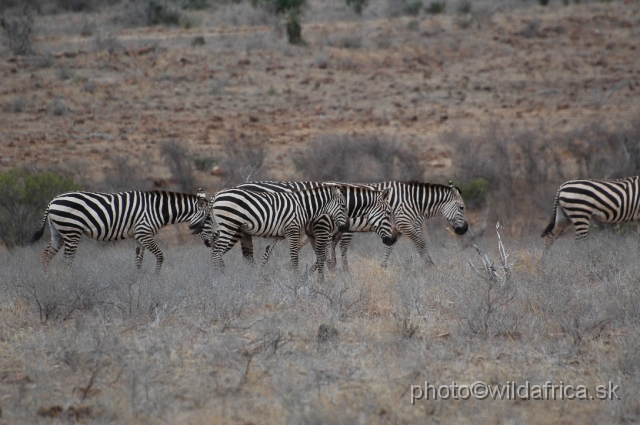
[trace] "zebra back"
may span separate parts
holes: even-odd
[[[347,207],[347,215],[350,219],[350,225],[359,220],[364,220],[371,229],[378,232],[382,239],[391,237],[392,228],[389,203],[390,189],[379,190],[368,184],[354,184],[335,182],[326,183],[340,186],[346,199]],[[323,183],[309,181],[297,182],[271,181],[257,181],[238,185],[234,188],[259,192],[284,192],[322,187]],[[200,227],[195,228],[194,233],[199,233],[206,246],[211,247],[217,236],[216,225],[212,215],[208,214]],[[333,233],[336,229],[329,229]],[[332,222],[324,220],[323,223]]]
[[[204,216],[204,204],[207,198],[201,188],[196,195],[157,190],[149,191],[136,191],[113,193],[83,192],[70,192],[55,197],[48,206],[42,223],[48,218],[58,229],[82,233],[95,239],[109,241],[131,237],[136,226],[141,225],[155,233],[161,228],[167,225],[187,221],[197,221]],[[38,236],[39,232],[34,237]]]
[[[338,226],[344,226],[346,221],[345,211],[346,201],[338,185],[323,185],[301,190],[277,192],[258,192],[237,188],[227,189],[219,192],[209,200],[211,223],[215,222],[218,228],[218,234],[223,230],[235,232],[239,227],[238,223],[242,223],[243,231],[255,236],[283,236],[282,231],[288,225],[294,223],[306,225],[312,219],[320,215],[326,214],[330,216]],[[204,222],[200,228],[196,228],[196,231],[204,229]]]

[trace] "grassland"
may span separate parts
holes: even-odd
[[[537,6],[531,1],[473,1],[471,13],[460,13],[453,3],[440,15],[396,16],[397,1],[375,0],[358,17],[340,3],[311,1],[302,26],[306,46],[288,46],[275,19],[245,2],[222,2],[205,11],[184,11],[180,27],[140,27],[130,1],[88,12],[36,15],[33,30],[33,53],[15,57],[5,43],[0,48],[0,172],[15,167],[56,171],[71,176],[88,190],[205,188],[208,194],[245,178],[307,179],[331,166],[349,180],[412,178],[443,183],[453,178],[465,188],[483,178],[487,192],[465,190],[472,232],[459,238],[446,230],[443,218],[430,219],[425,229],[434,266],[426,269],[406,237],[397,244],[388,269],[379,268],[383,247],[375,235],[357,235],[351,249],[350,274],[331,272],[322,286],[291,273],[283,243],[276,248],[265,278],[242,261],[237,247],[225,256],[226,274],[217,276],[209,267],[209,251],[181,225],[163,230],[157,239],[167,258],[161,274],[155,276],[151,257],[136,271],[132,240],[106,245],[83,239],[73,268],[67,270],[58,256],[49,274],[41,271],[40,256],[45,244],[0,251],[0,423],[362,424],[467,423],[631,423],[640,421],[640,294],[637,237],[628,226],[597,228],[584,248],[575,248],[570,231],[544,256],[539,234],[548,220],[557,184],[574,177],[601,178],[640,174],[640,10],[636,1]],[[437,385],[518,382],[586,385],[592,396],[596,385],[618,384],[620,400],[419,400],[411,404],[411,386],[427,382]],[[474,243],[499,265],[495,224],[498,219],[511,266],[511,277],[500,284],[479,275],[484,272]],[[408,157],[415,160],[404,169],[390,153]],[[313,262],[309,248],[303,248],[302,269]],[[385,159],[373,155],[386,145]]]
[[[637,421],[640,408],[637,395],[640,388],[638,320],[640,316],[636,237],[597,231],[583,250],[576,250],[570,237],[562,238],[545,257],[539,239],[515,239],[502,233],[511,266],[511,277],[501,286],[479,276],[468,263],[482,271],[480,258],[465,236],[457,237],[442,229],[440,219],[434,219],[428,237],[435,266],[426,270],[410,242],[400,240],[388,270],[378,267],[383,248],[374,235],[361,235],[353,246],[350,275],[330,273],[326,284],[317,287],[312,280],[299,280],[287,267],[285,247],[277,247],[265,279],[243,262],[238,248],[226,255],[226,274],[214,275],[208,266],[208,250],[196,243],[168,249],[164,270],[158,275],[151,273],[153,260],[147,259],[139,273],[133,265],[133,243],[98,244],[84,239],[73,269],[65,269],[59,257],[48,275],[39,268],[40,246],[15,250],[0,257],[0,360],[3,421],[9,423],[49,423],[54,415],[58,422],[131,423],[311,424],[316,423],[550,423],[575,424]],[[519,382],[585,385],[592,395],[596,385],[618,384],[620,400],[420,400],[411,405],[411,385],[424,385],[424,380],[437,385]],[[499,264],[495,237],[485,236],[480,248]],[[310,250],[303,249],[303,268],[312,262]]]

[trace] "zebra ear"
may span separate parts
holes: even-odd
[[[457,191],[458,195],[460,195],[461,197],[462,192],[459,187],[455,186],[452,181],[449,181],[449,188],[453,191]]]
[[[205,207],[207,202],[206,197],[206,195],[203,189],[201,188],[199,188],[197,192],[198,204],[198,208],[202,209],[203,208]]]

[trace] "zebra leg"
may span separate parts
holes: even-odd
[[[144,253],[144,248],[148,249],[151,253],[155,255],[156,259],[156,264],[155,271],[159,273],[164,260],[164,256],[153,238],[153,234],[148,233],[137,233],[135,238],[141,245],[140,250],[137,250],[136,263],[136,268],[141,268],[141,264]]]
[[[417,249],[420,256],[425,262],[427,266],[432,266],[434,264],[429,254],[427,249],[426,242],[422,234],[420,226],[417,226],[412,228],[409,232],[401,232],[406,234],[412,241],[416,246]]]
[[[383,259],[381,265],[382,268],[387,268],[388,264],[388,260],[393,250],[393,245],[385,245],[384,248],[385,252],[384,253]]]
[[[338,231],[333,236],[330,244],[327,245],[327,250],[329,251],[328,255],[327,264],[327,269],[332,270],[337,266],[336,251],[336,247],[343,237],[343,233]]]
[[[299,267],[298,249],[298,245],[301,233],[299,228],[294,227],[285,231],[285,235],[288,241],[291,260],[293,270],[297,271]]]
[[[309,273],[313,274],[318,268],[318,264],[317,245],[316,247],[317,242],[316,235],[311,235],[307,234],[307,240],[316,254],[316,260],[312,265],[309,270]]]
[[[562,207],[558,205],[556,210],[555,221],[553,227],[549,232],[546,237],[545,242],[545,249],[548,250],[552,246],[555,241],[565,230],[571,223],[571,219],[567,216]],[[578,229],[576,225],[576,239],[578,239]],[[588,220],[587,222],[587,230],[588,228]]]
[[[244,259],[252,264],[254,263],[252,238],[251,235],[242,235],[240,239],[242,254]]]
[[[76,253],[80,237],[80,235],[74,235],[68,236],[64,241],[64,251],[63,258],[67,265],[67,267],[71,267]]]
[[[573,223],[575,227],[575,231],[576,235],[575,238],[575,242],[579,244],[585,242],[588,235],[590,221],[589,217],[581,217],[573,219]]]
[[[50,225],[51,235],[51,239],[48,245],[44,251],[42,255],[42,262],[44,270],[47,271],[51,260],[56,254],[63,245],[64,241],[61,235],[54,226]]]
[[[341,259],[342,259],[343,271],[349,273],[349,268],[348,264],[347,253],[348,247],[353,237],[354,233],[352,232],[347,232],[343,234],[343,235],[340,241]]]
[[[393,245],[385,245],[385,251],[383,259],[381,266],[382,268],[386,268],[388,265],[388,260],[393,250]],[[392,237],[396,237],[396,242],[402,235],[402,234],[398,229],[394,228],[392,232]]]
[[[222,260],[222,256],[229,251],[242,236],[242,234],[238,233],[233,234],[235,235],[230,235],[227,233],[220,233],[219,237],[216,240],[212,248],[211,259],[211,263],[214,269],[215,270],[224,271],[224,263]]]
[[[269,245],[267,245],[263,254],[260,261],[260,268],[261,268],[265,267],[270,258],[272,252],[275,246],[280,239],[276,239],[273,244]]]
[[[142,245],[137,239],[136,241],[136,255],[135,264],[138,269],[140,269],[143,260],[145,249],[144,245]]]
[[[319,274],[318,279],[319,282],[324,282],[324,265],[326,256],[327,248],[329,241],[330,234],[325,231],[321,231],[314,235],[314,248],[316,255],[316,262],[314,265],[315,269],[317,269]]]

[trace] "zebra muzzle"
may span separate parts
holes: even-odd
[[[461,235],[465,234],[467,232],[468,228],[468,223],[466,220],[461,227],[457,227],[454,229],[456,234]]]
[[[347,221],[346,223],[338,227],[338,230],[342,233],[347,232],[349,229],[349,224]]]
[[[389,246],[394,245],[397,240],[397,236],[395,237],[383,237],[382,240],[383,244]]]

